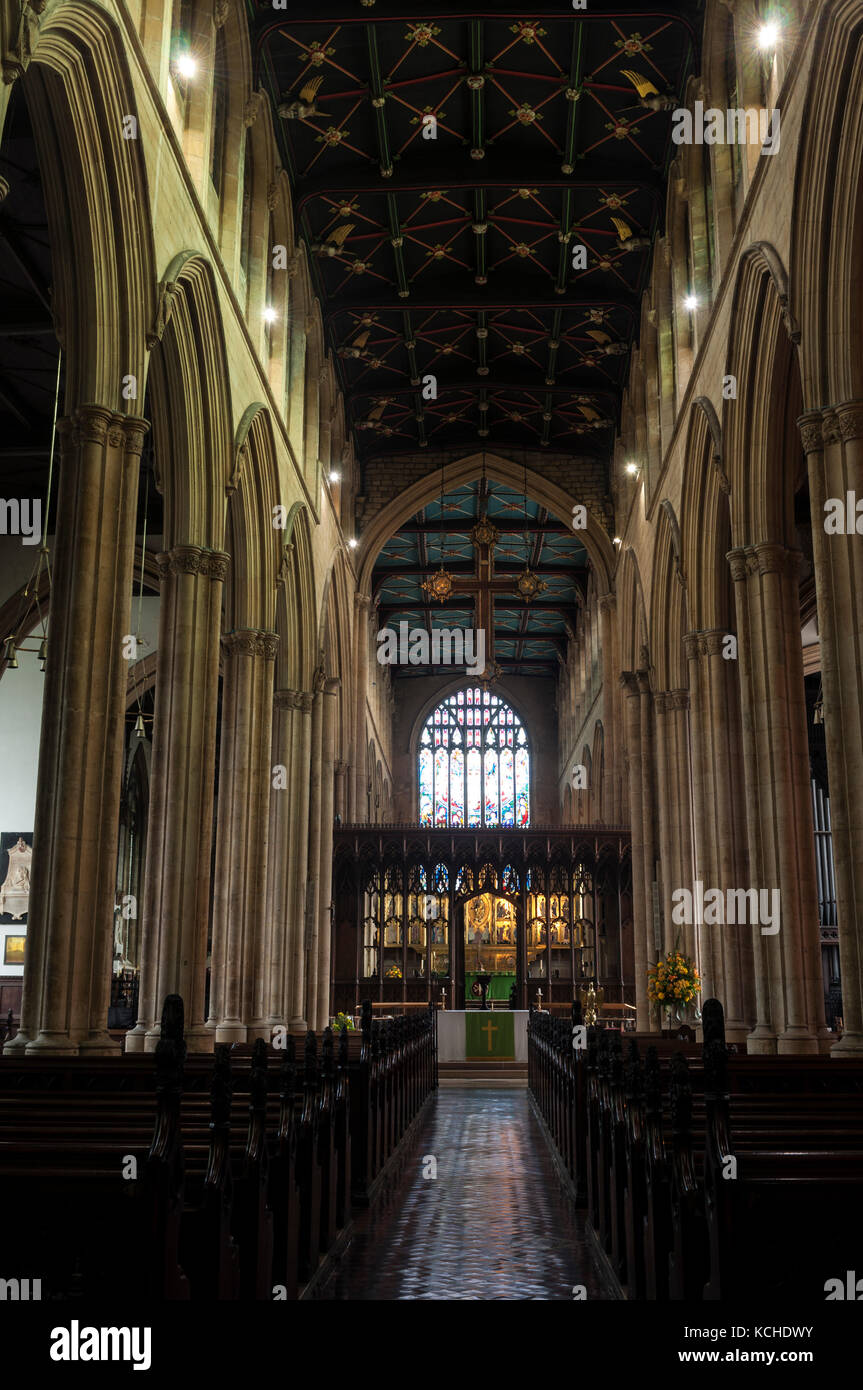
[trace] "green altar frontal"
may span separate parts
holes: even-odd
[[[502,1011],[478,1010],[465,1013],[465,1060],[472,1061],[495,1059],[504,1060],[515,1060],[514,1014]]]

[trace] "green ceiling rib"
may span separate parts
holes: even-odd
[[[374,25],[367,25],[366,29],[370,76],[370,89],[376,120],[376,127],[380,160],[380,170],[382,177],[389,177],[392,173],[392,159],[389,143],[385,110],[386,98],[378,53],[376,31]]]
[[[483,45],[484,35],[482,21],[474,20],[469,25],[469,57],[471,100],[472,132],[472,150],[485,149],[485,104],[484,91],[485,75],[483,71]]]

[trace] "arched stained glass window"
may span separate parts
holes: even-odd
[[[518,716],[502,699],[479,687],[469,687],[448,697],[430,714],[421,734],[418,758],[420,824],[448,827],[528,827],[530,812],[530,754],[526,732]]]

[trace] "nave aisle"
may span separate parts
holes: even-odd
[[[437,1090],[429,1100],[420,1129],[409,1143],[399,1178],[369,1213],[358,1215],[353,1242],[321,1297],[342,1300],[573,1300],[573,1286],[583,1285],[588,1301],[607,1298],[586,1239],[583,1214],[576,1212],[561,1187],[539,1124],[532,1112],[526,1089],[477,1089],[453,1085]],[[437,1162],[437,1178],[423,1176],[432,1169],[431,1157]]]

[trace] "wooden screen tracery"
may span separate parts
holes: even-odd
[[[338,826],[334,834],[341,931],[335,943],[334,1007],[351,1009],[365,996],[386,1004],[439,1001],[445,988],[448,1007],[464,1007],[465,980],[472,974],[470,951],[479,947],[516,984],[517,1006],[526,1007],[542,990],[542,1001],[569,1002],[585,980],[596,980],[610,1002],[634,999],[630,944],[621,940],[621,923],[631,921],[631,874],[626,833],[597,829],[589,837],[561,830],[481,837],[440,829],[392,833],[395,828]],[[468,903],[485,894],[492,900],[492,919],[479,942],[466,935]]]

